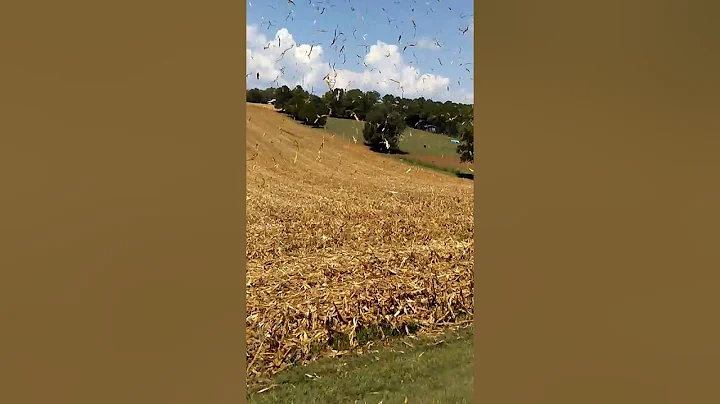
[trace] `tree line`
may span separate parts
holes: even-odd
[[[247,90],[247,102],[264,104],[272,101],[276,109],[307,125],[324,128],[328,117],[344,119],[355,119],[365,122],[363,133],[365,144],[375,151],[388,153],[397,152],[400,135],[408,127],[432,131],[457,138],[460,142],[457,150],[462,161],[473,161],[473,105],[455,103],[450,101],[440,102],[423,98],[407,99],[389,94],[382,96],[377,91],[370,91],[335,89],[327,92],[321,97],[307,92],[299,85],[292,89],[287,86],[276,88],[259,89],[255,88]]]

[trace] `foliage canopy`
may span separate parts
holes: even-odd
[[[450,101],[442,102],[429,100],[422,97],[414,99],[401,98],[390,94],[382,96],[375,91],[335,89],[328,91],[320,97],[309,93],[299,85],[292,89],[285,85],[278,88],[268,88],[263,90],[255,88],[247,90],[247,101],[253,103],[273,103],[275,108],[305,124],[316,127],[324,127],[328,117],[366,121],[363,133],[366,145],[377,152],[397,152],[401,133],[408,127],[424,130],[429,130],[457,138],[460,142],[457,151],[462,161],[473,161],[473,105],[455,103]]]

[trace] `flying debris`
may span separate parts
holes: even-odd
[[[295,45],[293,44],[288,48],[284,50],[281,54],[279,59],[277,59],[278,62],[284,58],[286,52],[293,48]]]
[[[332,41],[330,45],[331,48],[335,43],[337,40],[339,36],[337,29],[337,27],[334,32],[334,36]]]
[[[346,15],[349,7],[352,14],[344,29],[352,31],[349,37],[341,31],[337,20],[332,16],[313,19],[312,25],[316,27],[319,20],[321,29],[310,28],[310,38],[296,38],[297,44],[287,43],[283,48],[281,37],[274,32],[281,28],[280,15],[284,10],[287,21],[294,18],[295,11],[304,6],[303,0],[300,0],[301,6],[297,6],[297,0],[288,0],[286,9],[277,8],[283,1],[263,2],[272,8],[277,15],[271,15],[274,21],[262,17],[261,28],[272,30],[272,34],[264,34],[270,41],[263,48],[267,52],[264,56],[271,54],[277,57],[275,64],[270,60],[270,69],[278,74],[272,83],[278,86],[285,84],[291,88],[299,83],[302,87],[318,84],[317,79],[323,77],[326,87],[320,81],[317,94],[313,87],[309,93],[319,95],[328,89],[335,92],[334,97],[328,98],[323,97],[323,103],[327,103],[322,110],[316,110],[316,118],[306,117],[307,124],[316,123],[333,114],[323,115],[334,102],[353,104],[359,103],[359,99],[350,100],[356,96],[341,98],[343,93],[359,86],[363,88],[361,93],[383,89],[392,93],[398,110],[411,108],[405,100],[403,84],[407,86],[411,98],[427,92],[435,92],[445,84],[447,93],[441,90],[435,93],[442,97],[462,95],[463,85],[469,85],[468,80],[473,81],[471,63],[460,63],[469,56],[461,55],[462,49],[444,46],[454,41],[447,41],[441,35],[449,34],[447,29],[443,30],[437,22],[443,19],[467,18],[456,23],[460,34],[465,35],[472,26],[471,14],[454,13],[453,8],[448,6],[447,2],[437,1],[441,6],[435,11],[436,2],[431,0],[413,1],[393,0],[384,4],[388,7],[378,7],[368,12],[371,3],[364,1],[365,5],[354,6],[355,1],[349,0],[339,3],[326,0],[306,0],[310,8],[304,11],[316,15],[324,15],[325,11],[340,4],[337,10]],[[434,70],[438,67],[432,63],[427,63],[422,67],[416,52],[418,50],[433,50],[442,69]],[[419,15],[423,19],[421,8],[430,15],[430,25],[423,21],[423,29],[428,36],[421,35],[424,39],[417,38],[417,22],[413,16]],[[347,47],[362,46],[365,53],[356,55],[356,67],[351,67],[353,59],[347,63]],[[453,69],[450,77],[437,76],[444,68],[445,63],[449,63],[448,68],[461,67],[467,72],[467,76],[459,69]],[[385,25],[380,17],[380,12],[385,15],[388,24],[394,28],[392,32],[381,33],[377,30]],[[442,119],[447,123],[452,122],[460,125],[462,120],[449,114]],[[247,52],[249,57],[258,62],[263,56],[253,59],[263,42],[255,45],[253,52]],[[349,110],[343,113],[346,117],[360,121],[358,114]],[[412,38],[408,40],[408,34],[404,33],[410,28],[403,18],[408,18],[412,25]],[[246,77],[253,75],[260,81],[259,68],[251,67],[257,73],[248,73]],[[271,80],[269,70],[264,70],[263,77],[264,82]],[[382,148],[390,150],[390,143],[388,138],[383,140]],[[387,43],[389,47],[378,46],[373,44],[377,40]],[[290,50],[301,47],[303,51],[290,51],[290,60],[285,57]],[[451,90],[449,83],[457,81],[457,88]],[[337,22],[333,32],[329,33],[332,22]],[[365,17],[368,17],[368,26],[373,25],[370,29],[365,28]],[[392,34],[396,35],[397,44],[392,45]],[[356,142],[362,139],[357,134],[351,138]],[[376,35],[368,42],[367,36],[371,33]],[[404,56],[409,48],[413,57]],[[421,54],[426,60],[432,53]],[[306,54],[308,60],[302,59],[302,53]],[[338,63],[342,66],[340,70],[335,70]],[[393,56],[393,52],[398,53],[402,47],[402,53]],[[311,102],[312,96],[303,101]],[[438,87],[438,79],[442,79],[441,83]],[[451,51],[446,55],[444,49]],[[278,83],[282,77],[284,83]],[[367,33],[360,34],[361,29]],[[406,5],[410,10],[404,9]]]
[[[329,117],[329,114],[322,115],[316,114],[317,117],[313,123],[314,124],[316,124],[318,120],[319,120],[324,117]]]

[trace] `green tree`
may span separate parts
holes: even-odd
[[[310,95],[310,102],[314,107],[316,115],[314,116],[312,121],[310,122],[313,126],[324,127],[327,121],[327,116],[329,113],[329,109],[321,98],[315,95]]]
[[[464,122],[472,125],[474,105],[454,103],[450,101],[438,102],[421,97],[414,99],[401,98],[390,94],[382,96],[376,91],[364,92],[358,89],[332,89],[320,97],[310,94],[299,85],[291,89],[286,86],[262,90],[254,89],[247,91],[248,102],[266,102],[275,98],[275,107],[296,119],[306,123],[318,126],[324,126],[328,115],[338,118],[353,119],[355,115],[359,120],[368,121],[371,112],[382,107],[386,117],[399,115],[403,119],[404,125],[420,129],[427,125],[436,126],[437,132],[463,139],[463,132],[458,124]],[[305,108],[306,103],[312,103],[315,110],[315,118],[309,123],[309,116],[312,108]],[[375,141],[375,135],[368,134],[374,147],[380,151],[384,148]],[[391,144],[392,139],[380,137],[382,144],[387,140]],[[385,118],[381,123],[385,124]]]
[[[310,102],[306,102],[299,108],[298,115],[299,120],[308,125],[314,125],[316,121],[317,117],[317,110],[315,104]]]
[[[246,93],[246,98],[247,102],[254,103],[264,103],[263,99],[264,99],[262,91],[256,88],[255,88],[248,90]]]
[[[300,111],[304,105],[309,102],[309,94],[305,91],[298,84],[290,93],[291,97],[287,104],[283,109],[284,111],[295,119],[302,120],[300,116]]]
[[[275,88],[268,88],[264,90],[261,90],[262,95],[263,103],[266,103],[273,99],[275,94]]]
[[[323,103],[330,109],[332,110],[332,116],[341,118],[345,117],[345,108],[344,101],[345,91],[342,89],[333,89],[335,90],[330,90],[325,93],[322,98]]]
[[[380,99],[381,98],[380,94],[376,91],[369,91],[365,93],[365,100],[370,103],[370,107],[374,106]],[[370,110],[369,108],[368,111]]]
[[[396,97],[390,94],[387,94],[381,98],[384,104],[388,106],[393,105],[396,103]]]
[[[406,124],[411,127],[418,127],[421,120],[421,113],[420,104],[415,100],[408,100],[410,101],[403,105],[408,108],[404,108],[404,112],[405,120]]]
[[[362,95],[361,100],[361,104],[357,113],[359,119],[364,120],[366,119],[367,115],[378,102],[380,99],[380,94],[375,91],[368,91]]]
[[[283,110],[287,105],[292,98],[292,94],[290,89],[285,84],[283,86],[275,90],[274,95],[275,100],[276,98],[275,105],[275,109]]]
[[[299,85],[297,85],[292,91],[293,97],[302,98],[308,97],[309,94]]]
[[[457,148],[458,153],[462,162],[474,162],[474,129],[472,121],[465,121],[457,124],[457,129],[460,139],[460,143]]]
[[[297,105],[297,115],[295,118],[307,125],[315,127],[322,127],[326,125],[328,109],[321,98],[315,95],[309,95],[309,98],[304,98],[301,103]]]
[[[400,136],[406,127],[403,117],[400,113],[384,104],[379,104],[368,112],[363,131],[365,143],[372,150],[377,152],[390,153],[400,151],[398,147]]]
[[[363,120],[367,112],[365,109],[363,100],[365,95],[361,90],[357,89],[353,89],[345,92],[342,103],[344,109],[343,114],[344,117],[349,118],[353,117],[353,113],[357,115],[359,119]]]

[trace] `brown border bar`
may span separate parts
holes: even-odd
[[[476,129],[478,134],[476,185],[477,278],[476,283],[476,391],[478,403],[720,403],[720,328],[717,323],[720,247],[720,143],[717,106],[719,60],[717,15],[719,6],[710,2],[684,1],[643,2],[506,1],[476,3]]]
[[[166,1],[93,2],[72,0],[63,2],[3,2],[0,15],[0,403],[235,403],[244,401],[244,281],[244,74],[245,2],[210,3]]]

